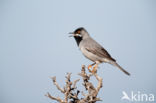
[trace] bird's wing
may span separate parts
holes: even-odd
[[[107,58],[113,61],[117,61],[116,60],[112,58],[110,54],[99,44],[94,40],[92,39],[90,39],[89,42],[87,42],[85,47],[87,51],[88,51],[98,56],[105,58]],[[90,43],[90,44],[89,45],[89,43]]]

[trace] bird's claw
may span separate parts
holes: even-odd
[[[92,67],[92,65],[89,65],[88,68],[89,72],[93,74],[97,73],[97,71],[98,65],[96,64],[91,71],[90,67],[91,69]]]
[[[92,68],[92,65],[89,65],[88,68],[89,72],[93,72],[89,69]]]
[[[93,68],[92,72],[93,74],[97,73],[97,71],[98,65],[96,64]]]

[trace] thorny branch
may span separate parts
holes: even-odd
[[[102,87],[102,78],[97,75],[97,73],[93,73],[87,74],[85,70],[85,66],[83,64],[81,71],[82,72],[78,74],[82,77],[83,81],[83,85],[85,88],[87,92],[86,95],[82,90],[81,92],[83,97],[81,98],[78,97],[78,96],[80,92],[80,90],[77,90],[76,83],[81,79],[78,79],[72,82],[71,79],[71,73],[67,73],[66,78],[66,84],[64,88],[64,89],[60,87],[58,83],[56,81],[56,77],[51,78],[53,82],[53,83],[57,88],[60,91],[64,94],[64,99],[62,99],[59,97],[54,97],[49,94],[51,93],[47,93],[46,96],[53,100],[58,101],[60,103],[95,103],[97,101],[101,101],[101,99],[99,98],[97,98],[97,96],[99,92]],[[95,78],[96,78],[98,82],[97,87],[96,87],[89,81],[91,76],[95,76]]]

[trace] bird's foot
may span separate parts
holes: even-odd
[[[93,67],[93,69],[92,69],[92,65],[90,65],[88,66],[88,69],[90,73],[94,74],[97,73],[98,64],[97,64]],[[91,70],[92,69],[92,70]]]
[[[88,68],[89,72],[92,72],[90,68],[92,68],[92,65],[89,65]]]
[[[96,64],[93,68],[92,72],[93,74],[97,73],[98,64]]]

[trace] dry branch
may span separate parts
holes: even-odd
[[[85,88],[87,92],[85,95],[84,92],[80,90],[77,90],[76,83],[81,79],[78,79],[72,82],[71,79],[71,73],[67,73],[66,78],[66,85],[63,90],[62,88],[61,88],[56,81],[56,77],[53,77],[52,80],[54,84],[60,92],[61,91],[64,95],[64,99],[62,99],[59,97],[55,97],[51,96],[48,92],[46,95],[48,97],[53,100],[58,101],[60,103],[95,103],[97,101],[101,101],[101,99],[99,98],[97,98],[97,96],[99,92],[102,87],[102,79],[101,77],[96,74],[98,73],[91,73],[87,74],[85,70],[85,66],[83,64],[81,71],[82,72],[78,74],[82,77],[83,81],[83,85]],[[90,82],[90,78],[91,76],[95,76],[95,78],[96,78],[98,82],[97,87],[94,86],[93,83]],[[80,92],[81,91],[83,98],[79,98],[78,96]]]

